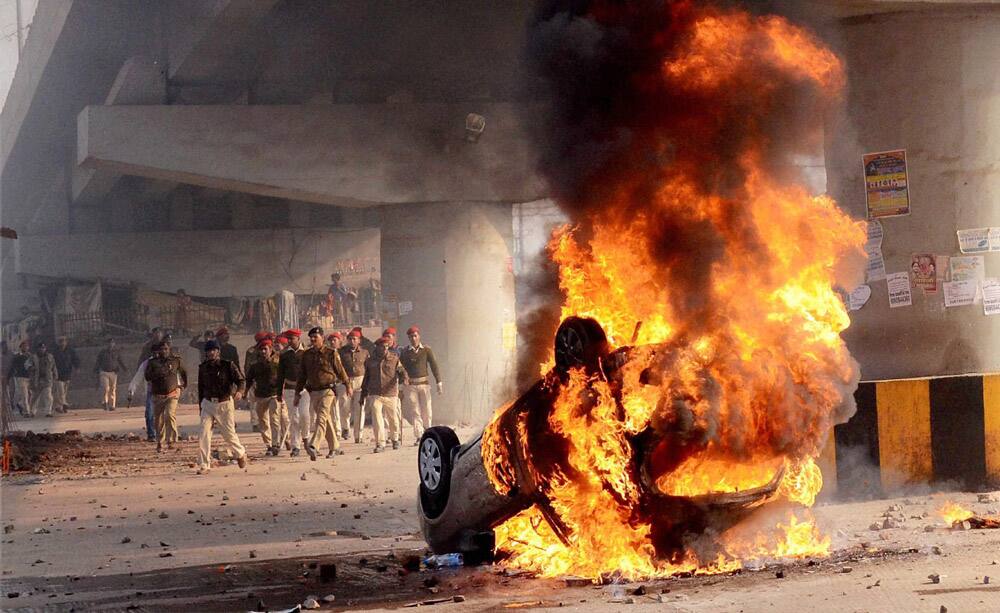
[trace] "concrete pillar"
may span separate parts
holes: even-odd
[[[412,311],[399,317],[395,322],[404,343],[405,329],[413,324],[420,325],[425,342],[433,348],[443,367],[446,395],[434,397],[436,422],[453,424],[462,421],[482,425],[496,407],[508,400],[513,389],[514,367],[514,346],[504,343],[504,331],[511,340],[515,330],[512,222],[510,204],[464,203],[389,206],[383,209],[381,253],[383,290],[386,297],[412,303]]]
[[[913,252],[960,256],[955,230],[1000,225],[1000,81],[996,67],[1000,65],[1000,12],[950,4],[931,9],[853,17],[840,21],[848,86],[844,115],[830,121],[826,157],[829,192],[848,210],[860,218],[867,216],[861,158],[864,153],[906,148],[912,214],[884,219],[883,251],[887,272],[907,272]],[[863,379],[888,379],[979,372],[1000,372],[1000,316],[986,317],[981,305],[944,308],[942,292],[926,295],[914,288],[913,306],[889,309],[885,281],[873,281],[870,301],[852,316],[852,325],[844,335],[854,356],[860,361]],[[986,276],[1000,276],[1000,253],[985,253]]]

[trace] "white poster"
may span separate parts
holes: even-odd
[[[990,227],[988,233],[989,251],[1000,251],[1000,227]]]
[[[990,250],[989,236],[990,228],[976,228],[974,229],[957,230],[960,251],[965,254],[972,253],[982,253]]]
[[[912,305],[912,298],[909,275],[909,272],[895,272],[886,275],[889,303],[890,308],[908,306]]]
[[[970,305],[974,303],[978,287],[978,281],[970,279],[954,281],[944,283],[944,303],[945,307],[952,307]]]
[[[885,279],[885,264],[881,248],[884,232],[881,222],[877,220],[868,221],[867,234],[867,240],[865,246],[865,250],[868,257],[866,272],[866,281],[869,282]]]
[[[870,297],[872,292],[871,287],[867,285],[861,285],[853,290],[848,297],[848,307],[850,311],[856,311],[862,308],[866,304]]]
[[[983,304],[985,315],[996,315],[1000,314],[1000,279],[994,278],[989,278],[984,280],[982,284]]]

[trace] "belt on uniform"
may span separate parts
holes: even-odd
[[[219,398],[205,398],[205,400],[207,400],[211,402],[218,403],[225,402],[231,399],[231,396],[225,396],[227,397]]]
[[[429,377],[419,377],[415,378],[411,377],[409,380],[409,385],[418,385],[429,384]]]

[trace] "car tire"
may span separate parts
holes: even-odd
[[[418,445],[418,475],[420,479],[419,492],[422,508],[425,516],[430,519],[438,517],[446,508],[450,492],[450,486],[452,467],[452,451],[461,445],[453,429],[443,426],[436,426],[427,429],[423,434]]]
[[[573,368],[582,368],[590,374],[595,374],[601,368],[601,361],[610,353],[610,349],[606,334],[598,322],[592,318],[569,317],[562,322],[557,330],[554,342],[554,351],[556,368],[560,375],[564,376]]]

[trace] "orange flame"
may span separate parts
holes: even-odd
[[[950,526],[957,522],[962,522],[974,516],[973,512],[952,501],[946,501],[938,511],[939,515],[943,518],[946,524]]]
[[[691,432],[705,433],[705,445],[654,481],[660,493],[675,497],[753,490],[780,478],[776,497],[795,505],[812,506],[823,483],[816,461],[832,427],[850,404],[858,370],[839,334],[851,323],[837,288],[853,287],[863,269],[865,224],[851,220],[828,196],[812,196],[801,186],[772,177],[763,161],[763,143],[749,142],[725,179],[726,189],[707,188],[685,161],[662,167],[658,188],[640,208],[612,202],[555,233],[549,246],[565,299],[561,316],[593,317],[604,329],[612,346],[628,344],[639,323],[635,346],[667,344],[673,354],[659,384],[643,384],[640,374],[649,362],[635,360],[625,363],[619,403],[607,382],[572,370],[549,415],[549,427],[568,441],[568,469],[547,485],[546,498],[570,534],[561,540],[536,506],[495,527],[497,547],[510,565],[553,576],[569,573],[593,577],[612,571],[633,578],[688,572],[724,572],[739,569],[744,559],[826,555],[831,545],[807,512],[794,514],[752,534],[736,529],[718,536],[712,553],[690,548],[679,559],[658,559],[650,540],[653,528],[636,509],[640,494],[633,476],[630,437],[683,415]],[[661,77],[674,89],[722,96],[756,67],[808,82],[831,100],[838,96],[844,78],[839,60],[803,30],[778,17],[752,17],[744,13],[705,11],[675,55],[663,59]],[[693,253],[705,247],[722,251],[704,271],[703,295],[687,295],[664,280],[683,276],[689,261],[658,258],[664,222],[699,229],[709,244],[690,244]],[[497,492],[509,491],[511,482],[502,465],[507,459],[494,421],[483,436],[483,455]]]

